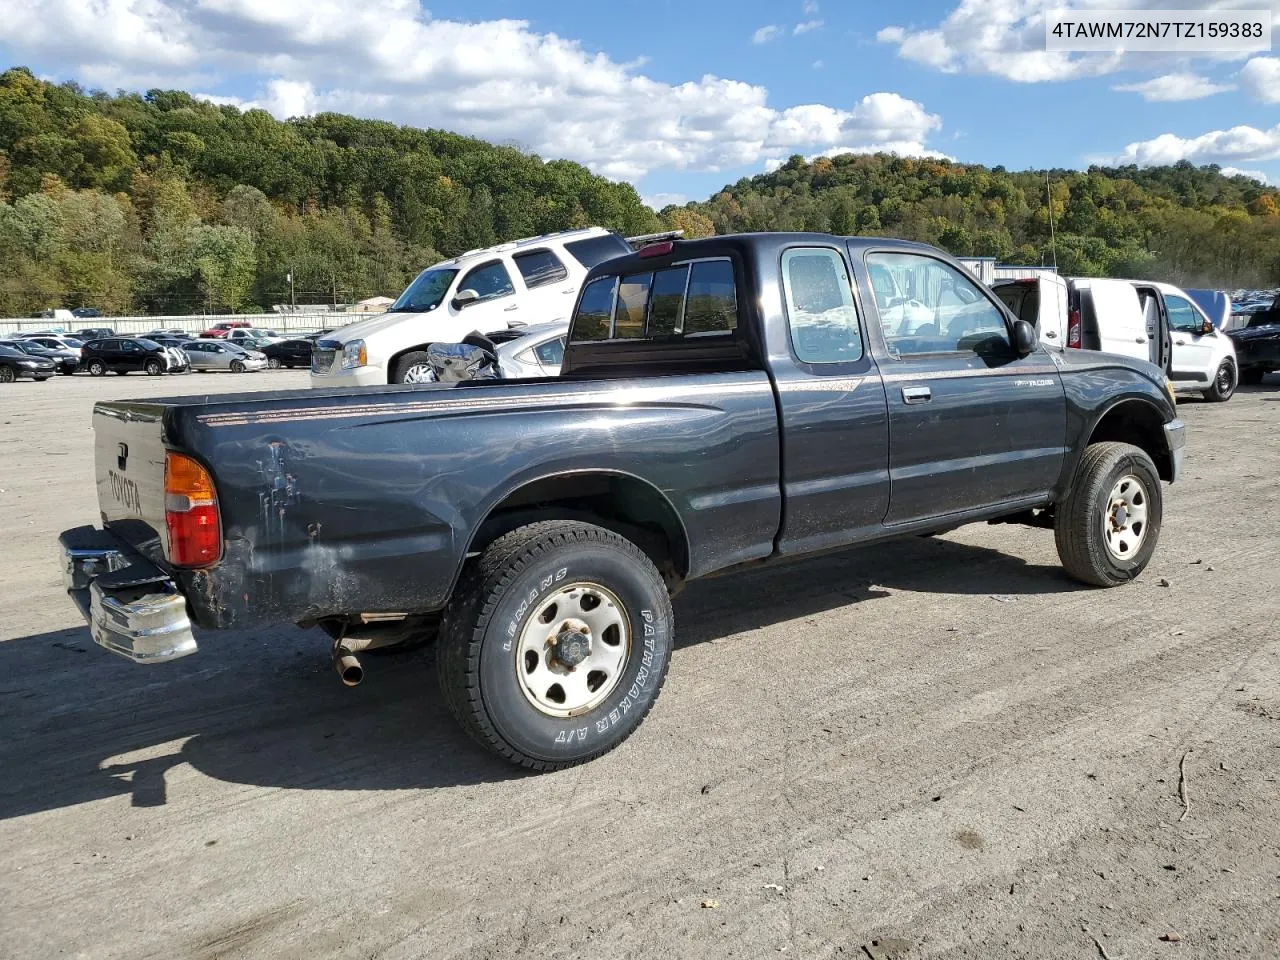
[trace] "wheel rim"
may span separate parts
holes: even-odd
[[[15,378],[13,370],[8,367],[0,367],[0,382],[9,383],[13,382]]]
[[[403,376],[402,382],[407,383],[424,383],[435,382],[435,378],[430,366],[427,364],[415,364],[407,368]]]
[[[542,600],[526,619],[515,653],[515,666],[523,695],[536,710],[551,717],[569,717],[585,713],[604,701],[619,684],[631,653],[631,631],[624,606],[614,593],[596,583],[580,582],[562,587]]]
[[[1111,491],[1103,521],[1106,546],[1109,553],[1114,559],[1127,560],[1134,558],[1139,552],[1147,534],[1147,518],[1149,494],[1142,480],[1133,475],[1124,475],[1116,482]]]
[[[158,375],[160,372],[160,367],[158,363],[152,362],[147,364],[146,371],[149,375]]]
[[[272,358],[268,362],[269,367],[272,369],[280,369],[281,363],[278,359]]]
[[[241,372],[245,369],[243,364],[240,361],[236,361],[231,364],[231,370],[234,372]]]
[[[105,372],[105,368],[101,363],[95,362],[90,365],[89,370],[90,374],[96,376],[100,375]]]
[[[1229,394],[1232,390],[1234,386],[1234,371],[1230,362],[1224,362],[1219,368],[1216,379],[1216,387],[1219,393],[1224,394]]]

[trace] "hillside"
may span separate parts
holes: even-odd
[[[1280,193],[1243,176],[1225,176],[1214,166],[1197,168],[1186,162],[1172,167],[1060,170],[1012,174],[1004,169],[879,155],[844,155],[807,161],[797,155],[775,172],[736,182],[704,203],[691,204],[677,214],[694,228],[722,232],[769,229],[830,231],[839,234],[885,234],[937,244],[958,255],[985,255],[1030,264],[1052,263],[1048,195],[1052,191],[1057,263],[1070,274],[1157,277],[1182,284],[1233,287],[1280,283]]]
[[[0,202],[0,276],[0,315],[22,315],[47,306],[93,305],[112,310],[143,309],[160,312],[247,308],[288,300],[290,270],[301,301],[346,301],[377,293],[396,295],[419,269],[445,256],[511,238],[595,223],[639,234],[660,224],[630,185],[609,182],[573,162],[541,158],[455,134],[330,114],[282,122],[262,111],[215,105],[172,90],[112,95],[42,82],[22,67],[0,73]]]
[[[110,311],[256,310],[288,299],[291,272],[299,302],[350,301],[374,294],[396,294],[419,269],[444,256],[503,240],[595,223],[633,233],[677,225],[694,237],[715,230],[808,229],[847,233],[882,233],[934,242],[952,251],[1039,263],[1050,260],[1045,174],[878,155],[792,160],[773,173],[739,181],[705,202],[652,213],[629,184],[612,183],[567,160],[550,160],[459,135],[331,114],[280,122],[264,111],[216,105],[176,91],[108,94],[40,81],[23,67],[0,73],[0,315],[28,315],[45,307],[91,305]],[[1154,276],[1221,287],[1280,283],[1280,194],[1248,179],[1185,164],[1174,167],[1050,171],[1058,263],[1072,273]]]

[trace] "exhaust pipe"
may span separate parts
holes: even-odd
[[[358,658],[350,652],[339,648],[334,653],[333,662],[343,684],[348,687],[354,687],[360,684],[364,678],[364,670]]]

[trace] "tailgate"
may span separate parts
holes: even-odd
[[[164,404],[123,402],[98,403],[94,410],[93,423],[95,439],[95,477],[99,507],[104,524],[151,560],[163,560],[163,532],[165,528],[164,490],[165,449],[163,424]]]

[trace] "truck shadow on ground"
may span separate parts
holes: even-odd
[[[174,800],[166,777],[182,763],[223,782],[295,789],[413,789],[454,787],[507,780],[524,774],[472,744],[453,723],[436,692],[432,652],[366,658],[366,683],[355,689],[343,689],[327,661],[327,639],[319,631],[279,630],[202,635],[200,654],[171,664],[140,668],[95,647],[85,629],[62,630],[0,642],[0,820],[117,796],[129,796],[134,807],[158,807]],[[1043,594],[1078,589],[1057,567],[1029,565],[1004,553],[940,539],[915,538],[867,550],[839,553],[695,584],[676,601],[680,647],[884,596],[896,590],[954,594]]]

